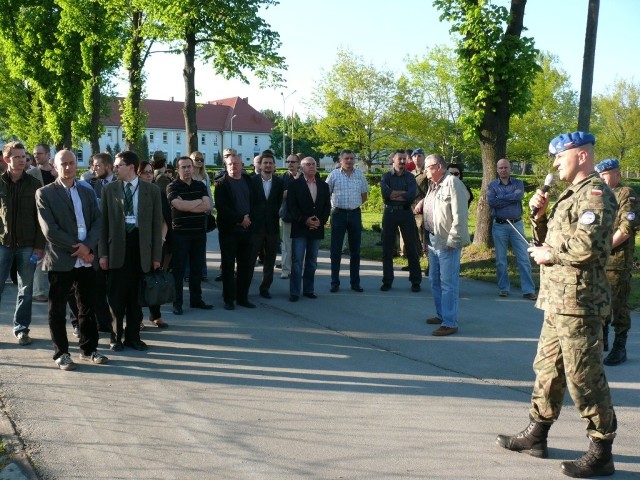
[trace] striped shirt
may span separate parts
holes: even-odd
[[[362,203],[362,194],[369,192],[369,186],[363,173],[359,169],[354,169],[349,176],[342,168],[331,171],[326,180],[330,190],[331,196],[331,207],[350,210],[360,207]]]

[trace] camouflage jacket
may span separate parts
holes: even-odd
[[[550,313],[573,315],[607,315],[610,311],[611,288],[606,276],[605,270],[611,247],[613,227],[616,215],[617,205],[613,191],[594,173],[575,185],[571,185],[559,196],[558,200],[551,208],[549,215],[533,221],[534,235],[535,239],[551,247],[551,259],[549,264],[541,265],[540,280],[540,292],[535,306]]]
[[[626,241],[612,250],[607,266],[607,270],[630,270],[633,265],[635,242],[635,235],[636,231],[640,225],[640,213],[639,209],[640,205],[636,201],[636,194],[634,190],[620,184],[613,189],[619,206],[612,232],[616,232],[618,230],[631,236]]]

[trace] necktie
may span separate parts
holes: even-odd
[[[125,189],[125,216],[133,216],[134,212],[133,211],[133,195],[131,189],[131,183],[127,183]],[[135,228],[135,224],[126,222],[125,225],[127,233],[132,232]]]

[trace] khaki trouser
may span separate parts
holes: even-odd
[[[532,395],[530,414],[536,422],[551,423],[559,417],[567,387],[571,396],[582,418],[586,420],[588,435],[597,438],[611,439],[615,437],[617,422],[602,362],[602,329],[605,319],[601,316],[577,316],[549,313],[545,312],[544,321],[533,366],[536,377]]]

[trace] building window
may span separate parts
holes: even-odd
[[[257,146],[258,146],[258,136],[255,136],[254,139],[254,145]]]
[[[176,134],[176,144],[181,144],[181,135],[178,131]]]
[[[237,139],[237,144],[238,146],[242,146],[242,135],[238,135],[237,137],[238,141]]]
[[[213,142],[214,146],[217,146],[218,144],[218,140],[217,135],[214,135]]]
[[[76,151],[76,158],[78,163],[82,163],[84,162],[83,157],[83,150],[79,149],[77,150]]]
[[[167,132],[163,132],[163,137],[162,135],[163,143],[166,144],[168,143],[168,136]]]
[[[154,142],[154,132],[150,131],[149,134],[149,142]]]
[[[202,134],[201,137],[201,145],[206,145],[206,138],[205,134]]]
[[[113,131],[110,129],[107,130],[107,135],[110,141],[111,140],[113,139]]]

